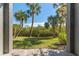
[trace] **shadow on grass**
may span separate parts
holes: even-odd
[[[18,40],[14,40],[16,41],[13,41],[13,48],[23,48],[23,42]]]
[[[26,38],[20,41],[21,40],[15,40],[13,41],[14,47],[15,48],[24,48],[22,49],[28,48],[34,45],[38,45],[42,43],[38,38]]]

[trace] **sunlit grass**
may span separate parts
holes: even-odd
[[[59,39],[57,38],[43,38],[31,37],[32,38],[24,37],[16,37],[13,41],[13,48],[50,48],[51,45],[52,47],[54,43],[59,42]]]

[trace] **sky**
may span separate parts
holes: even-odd
[[[44,23],[48,21],[47,20],[48,16],[52,15],[52,16],[56,15],[56,9],[54,8],[53,7],[51,3],[42,3],[40,4],[41,8],[41,12],[39,13],[40,14],[35,16],[34,26],[38,26],[39,25],[44,26]],[[13,14],[15,14],[15,12],[19,11],[17,10],[21,10],[25,11],[29,9],[29,7],[27,7],[27,5],[23,3],[14,3],[13,6]],[[27,19],[27,23],[24,23],[24,27],[32,25],[31,24],[31,20],[32,22],[31,17]],[[13,24],[19,24],[20,22],[16,20],[16,19],[13,15]]]

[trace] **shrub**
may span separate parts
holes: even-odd
[[[44,28],[45,27],[39,27],[41,28],[34,27],[33,29],[32,36],[35,37],[44,37],[49,36],[53,36],[53,32],[49,30]],[[21,32],[20,32],[18,36],[29,36],[30,34],[30,28],[23,28]]]
[[[13,35],[15,35],[15,33],[20,27],[20,25],[18,24],[13,24]]]
[[[60,34],[59,32],[59,40],[61,44],[67,44],[66,33],[65,32],[61,32]]]
[[[56,28],[55,26],[56,30],[54,32],[51,26],[49,29],[46,29],[46,28],[42,26],[37,26],[39,27],[33,27],[33,29],[32,36],[35,37],[51,37],[49,36],[55,37],[53,36],[57,37],[60,36],[58,37],[62,39],[63,37],[61,33],[59,31],[59,27],[56,26]],[[21,31],[18,36],[30,36],[30,27],[25,28],[25,26]],[[15,32],[15,28],[18,29],[19,27],[19,25],[13,25],[13,35],[16,31]],[[66,31],[64,29],[63,27],[63,31]]]

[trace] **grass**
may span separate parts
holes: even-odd
[[[26,49],[33,48],[58,48],[58,47],[53,45],[54,43],[59,42],[59,39],[58,38],[54,38],[50,37],[51,38],[47,37],[49,38],[42,37],[44,38],[40,37],[39,38],[35,37],[30,37],[32,38],[24,37],[16,37],[13,41],[13,48],[23,49],[28,48]]]

